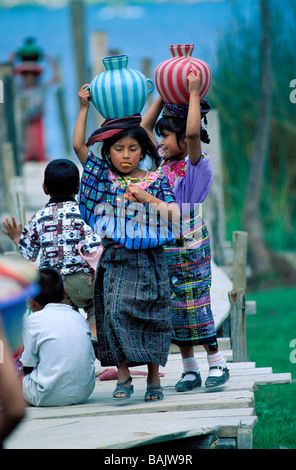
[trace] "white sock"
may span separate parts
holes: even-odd
[[[207,354],[207,359],[209,367],[216,366],[216,365],[225,366],[226,368],[226,363],[224,358],[222,352],[219,351],[214,354]],[[218,376],[222,375],[223,372],[219,369],[212,369],[211,371],[210,369],[209,375],[214,376]]]
[[[182,380],[188,381],[197,379],[196,378],[196,375],[188,373],[186,372],[191,371],[199,372],[199,368],[197,360],[194,356],[188,358],[182,359],[183,368],[183,372],[187,374],[186,375]]]

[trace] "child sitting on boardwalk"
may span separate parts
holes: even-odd
[[[90,252],[97,250],[100,245],[100,238],[83,222],[75,196],[79,190],[79,181],[80,177],[78,167],[68,159],[57,159],[50,162],[47,166],[44,173],[44,181],[42,185],[45,194],[50,195],[50,201],[35,213],[22,230],[21,223],[17,226],[14,219],[4,221],[2,231],[8,235],[14,242],[23,256],[34,263],[40,255],[39,268],[51,267],[55,269],[62,275],[67,294],[66,302],[78,308],[84,308],[92,330],[92,336],[96,337],[95,328],[93,296],[94,271],[87,262],[83,260],[77,248],[80,241],[84,250]]]
[[[167,360],[172,331],[170,305],[170,292],[166,259],[164,253],[163,244],[173,240],[171,224],[172,217],[178,220],[179,210],[167,179],[155,172],[147,172],[137,167],[147,154],[157,163],[159,159],[146,131],[140,127],[141,116],[137,115],[105,121],[100,129],[94,132],[85,145],[85,131],[90,94],[86,84],[79,91],[80,108],[73,134],[73,147],[80,161],[84,166],[81,185],[80,200],[80,209],[83,219],[101,236],[104,249],[100,259],[95,282],[95,308],[99,349],[99,358],[103,366],[115,365],[118,369],[118,383],[112,396],[117,399],[129,398],[133,392],[132,378],[130,377],[129,366],[144,364],[148,366],[146,401],[164,399],[159,377],[159,365],[165,366]],[[102,140],[101,158],[96,157],[87,147]],[[168,229],[162,230],[161,219]]]
[[[72,307],[61,302],[65,296],[65,291],[61,275],[56,271],[50,268],[40,269],[40,293],[34,298],[29,300],[32,313],[25,317],[23,324],[23,338],[24,350],[21,357],[21,361],[24,367],[23,390],[23,396],[29,404],[36,406],[64,406],[82,403],[90,396],[95,386],[95,358],[91,340],[90,328],[83,316]]]
[[[160,146],[163,157],[160,168],[161,174],[167,175],[182,213],[183,236],[174,247],[165,246],[169,270],[172,299],[173,342],[180,347],[183,365],[183,374],[181,379],[176,385],[176,391],[183,392],[201,386],[201,378],[198,364],[194,354],[194,345],[202,344],[207,352],[209,367],[209,375],[205,383],[208,388],[223,384],[228,380],[229,374],[223,356],[218,347],[210,297],[211,277],[211,258],[210,243],[207,228],[201,216],[197,213],[195,206],[206,198],[210,187],[212,176],[209,157],[201,148],[201,140],[208,141],[206,130],[201,127],[201,117],[199,93],[200,73],[195,67],[188,76],[189,94],[189,107],[172,104],[164,104],[159,97],[144,116],[142,124],[158,147],[158,143],[153,133],[155,123],[157,134],[161,136]],[[156,123],[162,109],[164,107],[161,119]],[[203,116],[205,116],[210,107],[206,106]]]

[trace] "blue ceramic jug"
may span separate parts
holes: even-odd
[[[129,56],[125,55],[116,55],[103,58],[102,61],[107,70],[97,75],[91,82],[90,87],[91,101],[99,113],[106,119],[114,119],[133,115],[141,112],[145,105],[148,96],[155,88],[154,82],[139,71],[127,68]],[[150,82],[150,88],[147,86]]]

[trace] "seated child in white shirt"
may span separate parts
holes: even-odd
[[[84,402],[94,390],[95,384],[95,358],[91,340],[91,331],[88,323],[82,315],[69,305],[61,303],[65,296],[65,291],[61,275],[56,271],[50,268],[40,269],[40,278],[39,283],[41,290],[37,297],[29,299],[32,313],[24,318],[23,329],[23,339],[24,349],[21,359],[24,368],[23,389],[23,396],[29,404],[36,406],[65,406]]]

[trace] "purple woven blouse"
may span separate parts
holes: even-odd
[[[191,208],[193,208],[195,203],[199,203],[203,202],[208,194],[212,180],[212,171],[209,157],[206,152],[202,151],[201,157],[199,161],[196,165],[192,165],[188,155],[184,160],[174,160],[170,161],[163,159],[161,163],[161,173],[167,177],[172,187],[178,204],[182,209],[182,203],[189,203]],[[161,150],[158,149],[159,154],[161,155]]]

